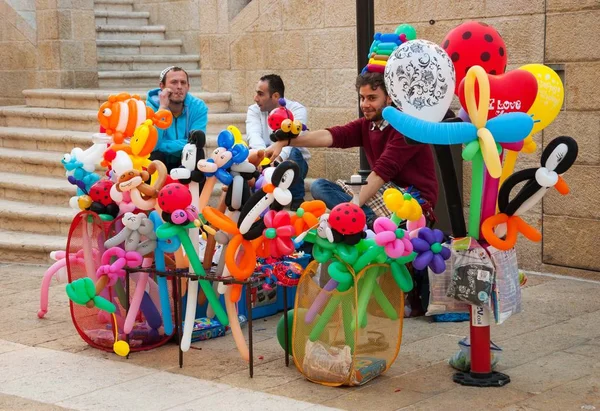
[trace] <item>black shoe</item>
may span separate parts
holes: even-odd
[[[299,199],[293,199],[290,205],[290,210],[294,212],[297,210],[304,201],[303,197]]]

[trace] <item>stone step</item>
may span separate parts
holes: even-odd
[[[68,207],[52,206],[47,205],[42,206],[28,202],[24,202],[5,200],[0,200],[0,227],[6,230],[53,235],[67,236],[72,219],[76,215],[76,211]]]
[[[41,205],[67,206],[70,198],[76,194],[76,188],[68,182],[66,178],[38,176],[35,177],[27,175],[3,172],[0,172],[0,199],[25,202]]]
[[[61,162],[64,153],[48,151],[35,151],[6,148],[0,147],[0,171],[38,176],[46,176],[61,177],[65,178],[65,170]]]
[[[164,55],[179,55],[183,44],[182,40],[178,39],[158,40],[127,40],[122,39],[118,40],[96,40],[98,56],[106,54],[115,55],[157,54]]]
[[[105,10],[95,10],[95,21],[96,25],[115,25],[138,26],[149,25],[150,12],[147,12],[115,11]]]
[[[154,70],[150,71],[98,71],[99,87],[105,89],[117,89],[121,88],[125,89],[138,88],[149,88],[147,89],[158,87],[160,70]],[[191,86],[197,88],[201,87],[201,70],[186,70],[190,79]]]
[[[68,130],[53,130],[38,128],[6,127],[0,127],[0,147],[24,150],[31,150],[67,153],[71,151],[74,147],[79,147],[85,149],[92,145],[91,137],[93,133]]]
[[[196,55],[105,55],[100,55],[98,58],[98,71],[120,71],[155,70],[159,74],[164,68],[175,65],[187,70],[199,70],[200,55]]]
[[[0,127],[16,127],[25,126],[31,128],[38,128],[58,130],[67,130],[97,132],[99,128],[96,110],[84,110],[36,107],[16,106],[7,106],[5,107],[0,107]],[[234,125],[240,129],[241,133],[245,133],[245,125],[246,113],[209,113],[208,117],[207,134],[217,134],[229,125]]]
[[[67,236],[48,235],[33,233],[23,233],[19,231],[11,231],[0,229],[0,261],[5,262],[13,262],[37,264],[48,265],[53,262],[50,258],[51,251],[66,250]]]
[[[122,11],[126,11],[130,12],[133,11],[133,7],[134,1],[132,0],[94,0],[94,10]]]
[[[111,94],[117,94],[126,90],[79,89],[32,89],[23,91],[26,101],[26,106],[33,107],[64,108],[71,109],[98,109],[102,103],[106,102]],[[198,91],[191,91],[192,95],[201,99],[207,104],[210,113],[223,113],[228,111],[231,98],[231,93],[214,93]],[[142,100],[145,100],[148,89],[126,89],[130,95],[138,94]]]
[[[96,27],[97,39],[118,40],[118,39],[149,40],[165,40],[165,35],[166,27],[162,25],[133,26],[119,25],[97,25]]]

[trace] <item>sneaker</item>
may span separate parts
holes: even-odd
[[[299,199],[293,199],[290,205],[290,210],[293,212],[295,212],[300,206],[304,201],[303,197]]]

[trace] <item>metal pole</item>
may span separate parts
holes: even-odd
[[[356,22],[357,44],[357,67],[359,72],[368,64],[368,53],[374,37],[374,0],[356,0]],[[371,171],[363,148],[360,148],[360,168],[359,173],[365,180]],[[364,116],[359,106],[358,110],[359,114],[359,118]]]

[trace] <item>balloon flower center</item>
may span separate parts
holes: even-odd
[[[439,243],[437,242],[431,245],[431,251],[432,251],[437,254],[439,254],[442,250],[442,245]]]
[[[404,200],[408,201],[412,199],[412,198],[411,194],[407,193],[406,192],[403,196]]]
[[[300,218],[302,218],[305,212],[302,208],[298,208],[296,212],[296,215]]]
[[[276,229],[274,228],[269,228],[265,230],[265,237],[268,239],[272,239],[276,238]]]
[[[403,229],[398,228],[398,229],[395,230],[395,234],[397,239],[401,239],[403,238],[405,233]]]

